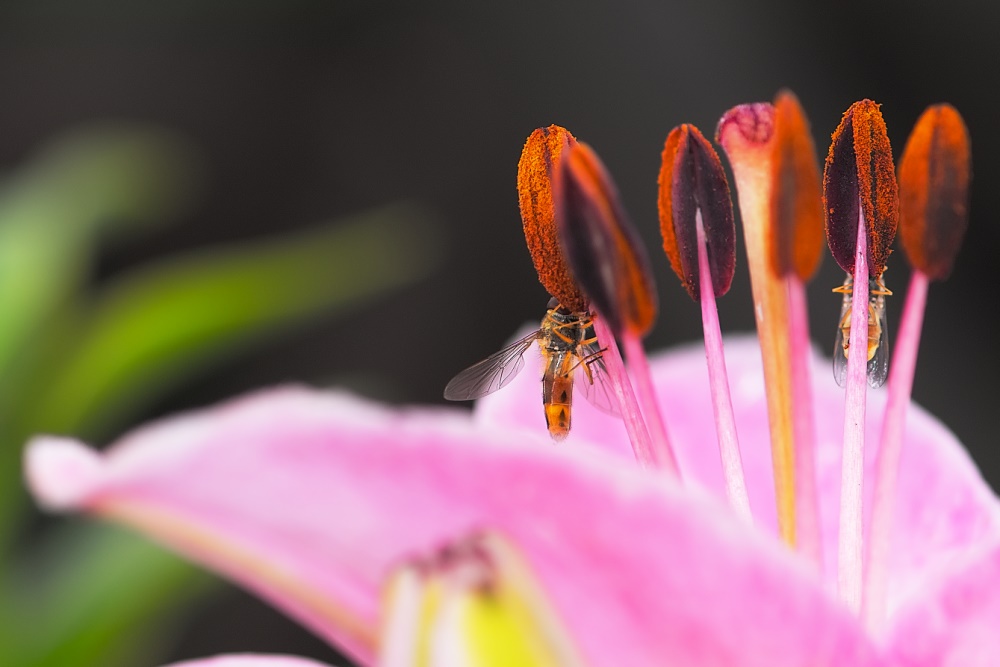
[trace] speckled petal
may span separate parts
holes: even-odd
[[[900,496],[895,506],[893,545],[890,558],[889,611],[900,605],[900,600],[925,586],[934,572],[962,554],[1000,536],[1000,504],[955,436],[932,416],[914,404],[908,412],[898,485]],[[684,479],[724,499],[725,490],[718,450],[703,347],[700,343],[653,356],[650,366]],[[776,537],[777,533],[768,423],[759,345],[752,336],[725,339],[728,370],[748,489],[758,528]],[[818,483],[828,585],[834,586],[840,483],[840,455],[843,432],[843,392],[829,377],[829,360],[814,353],[811,372],[816,409]],[[476,403],[476,417],[486,425],[515,424],[539,438],[545,436],[537,378],[540,372],[537,359],[528,358],[524,372],[508,388]],[[555,446],[578,451],[599,448],[627,458],[630,454],[622,423],[580,400],[574,402],[574,429],[567,441]],[[866,436],[868,442],[877,444],[886,395],[884,391],[869,391]],[[874,478],[875,444],[866,451],[866,478]]]
[[[623,667],[669,663],[673,667],[767,667],[882,666],[881,657],[856,620],[829,597],[804,563],[775,540],[732,517],[722,503],[701,492],[666,483],[660,475],[601,452],[554,445],[517,428],[487,429],[461,411],[390,410],[341,394],[286,387],[259,393],[214,408],[154,423],[127,436],[100,457],[98,465],[63,465],[86,457],[83,445],[44,439],[29,446],[28,477],[39,501],[121,520],[251,588],[369,665],[375,659],[380,593],[389,573],[404,560],[428,553],[476,531],[491,529],[514,544],[587,664]]]

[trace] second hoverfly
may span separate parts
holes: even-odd
[[[542,380],[542,400],[547,428],[553,439],[562,441],[571,429],[572,402],[574,386],[579,386],[586,398],[596,407],[610,414],[618,414],[613,391],[602,356],[604,350],[598,345],[590,314],[585,312],[571,312],[553,299],[538,330],[514,342],[458,374],[449,382],[444,391],[444,398],[457,401],[478,399],[507,385],[524,366],[524,353],[537,341],[544,361]]]
[[[869,291],[867,329],[867,377],[870,387],[880,387],[885,383],[888,373],[888,335],[885,311],[885,297],[893,293],[886,288],[882,275],[869,279]],[[843,285],[832,291],[843,294],[841,314],[837,332],[833,360],[833,372],[838,385],[845,386],[847,371],[847,359],[850,352],[849,345],[852,311],[853,277],[848,274]]]

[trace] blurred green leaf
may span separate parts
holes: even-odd
[[[47,359],[59,359],[53,380],[36,395],[25,417],[49,431],[90,434],[116,422],[209,364],[231,357],[262,337],[319,312],[333,312],[424,275],[438,256],[438,244],[430,224],[411,208],[397,207],[293,235],[220,250],[201,251],[142,269],[120,279],[100,296],[93,308],[56,325],[56,330],[66,334]]]
[[[15,389],[8,372],[11,361],[16,358],[55,308],[65,303],[87,276],[96,237],[101,231],[123,223],[146,223],[170,218],[190,198],[199,168],[192,152],[177,136],[147,127],[120,125],[78,130],[51,143],[30,163],[0,185],[0,311],[3,315],[3,325],[0,329],[0,401]]]
[[[425,274],[440,254],[432,226],[411,208],[393,207],[345,222],[240,247],[201,251],[148,266],[124,276],[101,292],[92,304],[80,303],[47,327],[48,335],[34,341],[38,359],[46,361],[23,379],[24,408],[17,411],[13,432],[36,428],[77,433],[106,429],[121,422],[151,399],[212,363],[236,354],[259,339],[319,312],[333,312]],[[63,525],[57,544],[46,548],[45,566],[7,567],[0,589],[0,663],[33,667],[134,665],[140,652],[155,643],[168,618],[204,588],[204,581],[187,566],[149,545],[103,527],[81,534]],[[36,563],[36,549],[22,549],[22,562]]]
[[[29,387],[38,370],[24,361],[39,358],[38,341],[47,339],[49,322],[57,312],[71,304],[88,277],[99,235],[137,225],[145,225],[170,219],[190,201],[200,176],[200,165],[192,148],[176,135],[149,125],[121,124],[87,126],[62,135],[42,147],[30,161],[0,181],[0,310],[3,319],[0,328],[0,554],[4,552],[11,529],[11,516],[22,506],[19,476],[19,451],[26,435],[37,430],[21,416],[34,397]]]
[[[189,202],[200,173],[198,160],[190,146],[174,134],[149,126],[119,123],[114,125],[88,126],[62,135],[41,148],[32,159],[0,182],[0,313],[4,313],[0,334],[0,554],[4,551],[13,517],[22,504],[11,499],[20,497],[17,457],[26,434],[35,430],[21,419],[21,408],[33,399],[28,393],[32,378],[20,374],[25,359],[38,357],[37,341],[45,338],[46,327],[54,314],[73,300],[87,279],[98,237],[114,229],[163,221],[173,216]]]
[[[26,436],[41,431],[107,435],[119,429],[157,397],[207,368],[286,328],[320,313],[337,313],[352,304],[424,275],[439,256],[439,243],[426,219],[409,207],[390,208],[346,222],[242,246],[200,251],[134,270],[96,292],[84,291],[97,243],[107,232],[168,219],[190,198],[198,171],[186,146],[170,135],[143,128],[116,126],[64,137],[0,185],[0,451],[0,665],[107,667],[137,663],[170,625],[169,620],[205,588],[208,577],[148,544],[109,528],[64,523],[46,535],[44,550],[32,539],[15,551],[8,542],[27,514],[20,478],[19,452]]]
[[[0,664],[21,667],[109,667],[147,663],[152,657],[147,653],[158,644],[158,636],[170,629],[170,616],[217,583],[215,579],[159,548],[123,530],[105,525],[73,522],[51,531],[41,548],[33,550],[32,558],[8,567],[0,600]]]

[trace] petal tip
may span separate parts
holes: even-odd
[[[76,508],[84,504],[97,487],[102,474],[102,461],[100,455],[80,442],[69,438],[49,436],[40,436],[32,439],[26,447],[24,458],[24,468],[27,485],[38,502],[45,508],[58,511]]]

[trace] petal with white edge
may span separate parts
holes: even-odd
[[[33,440],[25,455],[25,467],[28,485],[36,492],[36,497],[42,506],[53,511],[68,509],[82,505],[101,483],[102,460],[99,454],[89,449],[82,448],[73,439],[53,437],[40,437]]]
[[[233,655],[223,655],[207,658],[174,663],[166,667],[329,667],[328,665],[311,660],[291,656],[275,655],[235,654]]]
[[[76,508],[123,521],[253,589],[366,664],[375,662],[381,589],[400,561],[428,554],[462,536],[488,529],[515,545],[586,664],[627,666],[669,663],[675,667],[802,667],[882,665],[880,656],[856,620],[832,600],[803,563],[774,540],[734,519],[722,504],[703,493],[665,483],[660,476],[604,453],[543,446],[520,430],[484,429],[462,411],[388,410],[342,394],[288,388],[262,392],[214,408],[154,423],[126,436],[103,455],[97,478],[74,502]],[[39,498],[51,497],[63,477],[46,468],[48,459],[28,453],[29,477]]]

